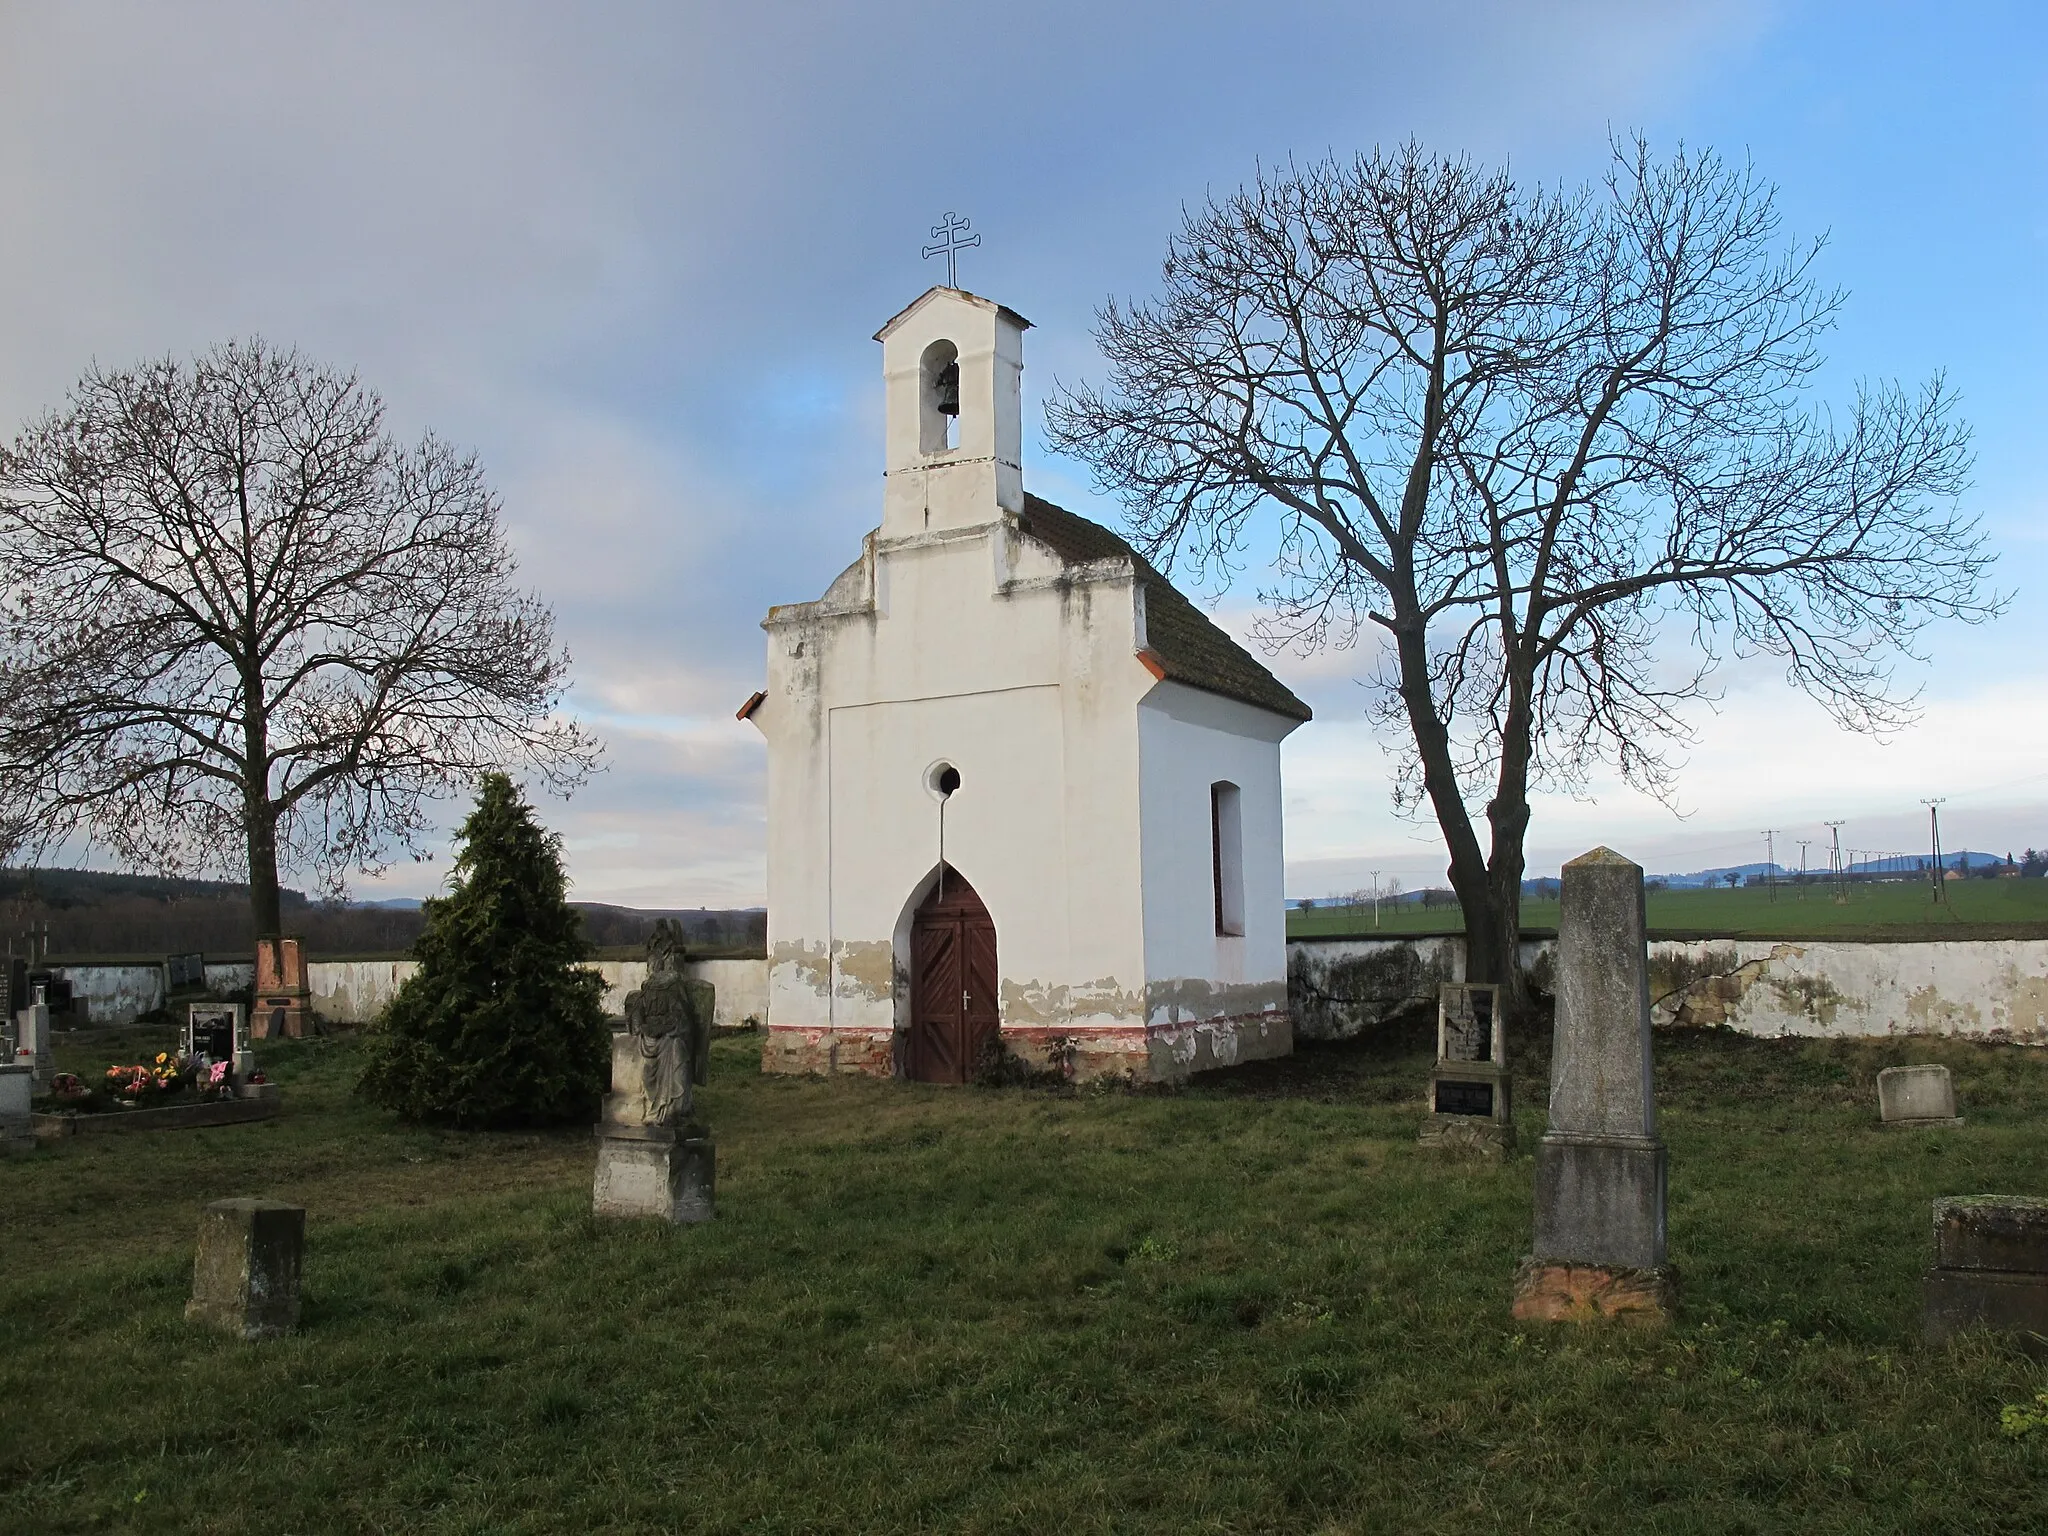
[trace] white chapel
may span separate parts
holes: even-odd
[[[886,389],[886,467],[881,525],[820,599],[769,611],[766,686],[741,712],[767,740],[769,1001],[763,1069],[966,1081],[996,1048],[1085,1078],[1113,1072],[1160,1080],[1291,1050],[1284,927],[1280,743],[1311,711],[1111,531],[1026,493],[1021,471],[1022,316],[965,290],[934,287],[879,331]]]

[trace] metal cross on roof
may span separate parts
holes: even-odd
[[[948,210],[941,222],[931,227],[931,234],[939,243],[926,247],[923,252],[925,260],[943,254],[948,262],[947,286],[957,288],[957,252],[962,249],[980,246],[981,240],[979,234],[967,235],[966,231],[970,228],[970,219]]]

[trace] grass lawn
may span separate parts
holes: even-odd
[[[1956,1042],[1767,1042],[1707,1033],[1659,1038],[1659,1089],[1672,1157],[1671,1251],[1685,1281],[1682,1322],[1665,1336],[1513,1326],[1507,1290],[1531,1227],[1531,1166],[1436,1162],[1414,1146],[1429,1039],[1420,1026],[1227,1074],[1174,1094],[959,1090],[759,1076],[753,1038],[720,1040],[706,1108],[718,1135],[720,1219],[695,1230],[591,1221],[589,1134],[483,1135],[407,1129],[350,1097],[358,1050],[350,1038],[258,1044],[287,1107],[262,1125],[69,1141],[4,1166],[0,1295],[0,1530],[236,1532],[1492,1532],[2037,1532],[2048,1528],[2048,1433],[2005,1435],[1999,1413],[2048,1389],[2048,1369],[1987,1337],[1932,1351],[1917,1342],[1918,1273],[1930,1261],[1929,1202],[1942,1193],[2048,1191],[2048,1056]],[[309,1209],[304,1328],[288,1340],[250,1346],[193,1331],[182,1320],[199,1206],[236,1193],[286,1197]],[[1954,1133],[1885,1133],[1873,1127],[1875,1070],[1904,1059],[1950,1063],[1969,1124]],[[1524,1140],[1541,1132],[1545,1060],[1535,1045],[1517,1062]],[[60,1065],[91,1070],[158,1039],[60,1047]]]
[[[1827,886],[1779,886],[1774,895],[1764,888],[1661,890],[1646,894],[1646,915],[1653,936],[1735,936],[1882,939],[2048,937],[2048,878],[1947,881],[1945,904],[1934,905],[1928,881],[1878,882],[1851,885],[1847,904],[1836,903]],[[1462,932],[1462,921],[1455,906],[1427,909],[1412,901],[1380,904],[1377,931],[1372,907],[1288,909],[1289,938]],[[1557,900],[1524,899],[1520,912],[1525,931],[1555,931],[1559,909]]]

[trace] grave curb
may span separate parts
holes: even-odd
[[[253,1122],[274,1118],[281,1109],[280,1098],[238,1099],[93,1114],[72,1114],[38,1111],[31,1116],[34,1135],[39,1141],[61,1139],[77,1135],[113,1134],[140,1131],[197,1128]]]

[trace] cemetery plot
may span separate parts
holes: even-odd
[[[2048,1527],[2046,1434],[2001,1411],[2048,1390],[2042,1367],[2000,1338],[1922,1345],[1922,1273],[1937,1260],[1931,1202],[1959,1192],[2048,1190],[2048,1076],[2039,1050],[1923,1040],[1839,1044],[1661,1033],[1655,1040],[1659,1134],[1672,1146],[1671,1256],[1688,1280],[1678,1319],[1662,1334],[1516,1327],[1506,1287],[1530,1240],[1533,1161],[1452,1164],[1414,1145],[1436,1034],[1426,1020],[1160,1094],[962,1090],[758,1074],[759,1035],[716,1040],[698,1111],[719,1129],[719,1219],[691,1226],[593,1220],[590,1132],[474,1134],[408,1128],[354,1096],[359,1040],[257,1041],[258,1063],[288,1084],[295,1112],[266,1126],[180,1137],[74,1140],[4,1164],[8,1221],[36,1240],[0,1243],[8,1348],[0,1353],[0,1400],[35,1407],[0,1419],[0,1530],[324,1531],[351,1528],[555,1531],[1418,1532],[2031,1532]],[[302,1311],[290,1339],[232,1345],[185,1319],[203,1207],[256,1195],[306,1210]],[[1907,1137],[1877,1124],[1876,1071],[1931,1062],[1951,1068],[1968,1125]],[[1534,1026],[1510,1041],[1524,1142],[1543,1131],[1551,1031]],[[61,1071],[99,1062],[60,1040]]]
[[[249,1045],[246,1009],[237,1004],[191,1004],[177,1043],[138,1062],[116,1063],[98,1073],[53,1073],[34,1102],[33,1134],[45,1138],[222,1125],[271,1118],[281,1106],[278,1090],[255,1065]]]

